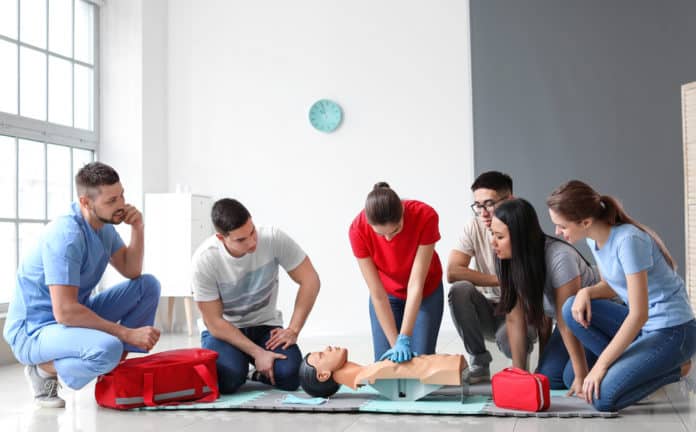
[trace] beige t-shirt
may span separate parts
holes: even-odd
[[[475,217],[468,222],[465,226],[462,234],[459,238],[455,249],[468,255],[474,258],[475,264],[474,269],[482,273],[495,275],[495,256],[490,242],[491,238],[491,232],[479,218]],[[499,287],[477,287],[478,291],[482,293],[489,301],[496,303],[500,301],[501,294]]]

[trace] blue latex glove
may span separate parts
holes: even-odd
[[[411,347],[411,336],[400,334],[397,338],[395,345],[390,349],[385,352],[380,358],[380,360],[388,359],[396,363],[400,363],[408,361],[412,359],[413,357],[419,354],[412,352]]]

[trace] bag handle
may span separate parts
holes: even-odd
[[[509,367],[507,368],[506,368],[502,371],[509,373],[513,373],[517,375],[533,375],[533,374],[525,370],[519,368],[513,367]]]
[[[193,366],[194,369],[199,376],[203,381],[207,387],[211,388],[211,393],[205,397],[191,401],[192,402],[211,402],[216,400],[219,395],[218,386],[217,382],[204,364],[198,364]],[[159,405],[166,405],[170,403],[157,403],[154,399],[154,377],[153,373],[144,373],[143,376],[144,380],[143,385],[143,398],[145,406],[153,407]]]
[[[143,376],[144,380],[143,385],[143,397],[145,405],[151,407],[158,405],[154,400],[154,377],[153,373],[144,373]]]
[[[211,402],[216,400],[219,395],[218,386],[217,380],[213,378],[212,374],[204,364],[198,364],[193,366],[195,370],[206,385],[211,389],[211,393],[205,397],[197,400],[199,402]]]

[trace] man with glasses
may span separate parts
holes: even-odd
[[[483,340],[496,341],[499,348],[507,357],[511,356],[505,325],[505,317],[496,315],[495,311],[500,300],[499,282],[495,273],[495,258],[490,241],[490,226],[496,204],[513,197],[513,183],[511,177],[501,172],[489,171],[478,176],[471,187],[474,197],[474,203],[470,206],[475,216],[466,225],[456,247],[450,253],[447,269],[447,280],[452,284],[448,296],[448,300],[453,321],[470,357],[469,383],[473,384],[490,380],[490,364],[492,357]],[[529,353],[535,338],[534,332],[530,332],[528,339]],[[468,268],[473,257],[475,261],[475,268]]]

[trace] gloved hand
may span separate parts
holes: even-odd
[[[410,360],[419,354],[412,352],[411,347],[411,336],[400,334],[397,338],[395,345],[390,349],[385,352],[380,358],[380,362],[382,360],[388,359],[394,362],[399,363],[405,362]]]

